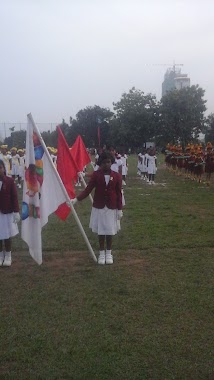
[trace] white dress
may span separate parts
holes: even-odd
[[[100,155],[96,154],[95,159],[94,171],[96,171],[100,168],[99,167],[97,164],[98,158],[99,160],[99,156]]]
[[[11,160],[12,164],[11,173],[9,173],[13,176],[14,174],[14,176],[18,176],[19,174],[19,166],[20,168],[19,160],[20,158],[18,154],[17,154],[13,156],[11,156]]]
[[[115,172],[119,173],[119,169],[120,165],[122,168],[122,160],[120,159],[115,158],[115,162],[111,165],[111,170]]]
[[[25,167],[25,156],[21,156],[23,157],[20,157],[20,161],[19,172],[19,176],[22,180],[24,179]]]
[[[156,161],[157,157],[155,155],[153,156],[148,155],[147,161],[148,163],[148,174],[156,174],[157,169],[156,166]]]
[[[0,240],[4,240],[14,236],[18,234],[19,233],[17,223],[14,223],[13,215],[13,211],[12,213],[5,214],[0,212]],[[0,181],[0,191],[2,186],[2,181]]]
[[[18,234],[19,233],[17,223],[14,223],[13,218],[13,213],[5,214],[4,214],[0,212],[0,240],[4,240],[14,236]]]
[[[127,156],[125,155],[121,157],[122,165],[122,175],[126,176],[127,174]]]
[[[144,157],[145,169],[146,174],[148,172],[147,161],[149,156],[147,152]]]
[[[142,173],[148,172],[147,171],[147,170],[145,158],[145,154],[142,154],[141,158],[142,156]]]
[[[115,161],[111,166],[111,170],[115,172],[119,173],[119,166],[123,165],[122,164],[122,160],[120,159],[115,159]],[[122,188],[121,193],[122,191],[122,206],[125,206],[126,202],[125,201],[124,192]]]
[[[92,207],[89,226],[91,228],[93,232],[97,233],[99,235],[115,235],[120,229],[120,222],[117,218],[117,211],[119,210],[114,210],[110,209],[105,206],[103,209],[99,209],[94,207]],[[105,175],[106,186],[107,185],[110,179],[110,175]]]

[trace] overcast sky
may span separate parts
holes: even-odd
[[[214,112],[214,77],[213,73],[214,63],[213,43],[214,29],[214,2],[209,0],[58,0],[0,0],[0,43],[1,61],[0,122],[26,122],[26,114],[31,112],[36,122],[61,122],[63,117],[68,123],[70,116],[74,117],[80,109],[95,105],[112,108],[112,103],[119,100],[123,92],[128,92],[131,87],[156,94],[157,98],[161,98],[161,86],[167,66],[157,65],[162,64],[183,63],[182,72],[187,73],[191,80],[191,84],[198,84],[206,90],[205,98],[207,99],[208,112]]]

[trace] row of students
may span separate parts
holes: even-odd
[[[146,180],[149,185],[154,185],[155,183],[155,175],[157,171],[157,158],[156,153],[154,148],[149,148],[148,150],[144,149],[141,154],[140,152],[138,155],[137,174],[140,175],[141,179]]]
[[[167,144],[165,152],[166,158],[165,156],[166,167],[173,172],[179,176],[183,175],[187,178],[192,180],[196,180],[201,183],[205,173],[206,178],[206,182],[207,186],[210,186],[211,176],[214,171],[214,153],[212,145],[209,141],[205,148],[200,144],[188,144],[183,151],[181,145],[173,145]]]
[[[9,152],[8,150],[8,146],[6,145],[1,145],[0,148],[0,159],[4,162],[6,173],[9,176],[13,177],[14,180],[17,180],[17,187],[21,189],[21,182],[22,182],[24,178],[25,164],[25,150],[23,149],[19,149],[15,147],[11,148]],[[54,164],[56,165],[56,158],[57,150],[51,147],[47,147],[47,148],[52,159]]]
[[[25,155],[24,150],[15,148],[14,146],[10,151],[7,151],[7,145],[2,145],[0,148],[0,159],[4,162],[6,173],[8,176],[12,176],[14,180],[17,180],[17,187],[21,189],[21,181],[23,180],[24,176],[25,159]]]

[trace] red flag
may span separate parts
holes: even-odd
[[[71,199],[75,198],[75,194],[72,181],[77,182],[77,176],[78,170],[77,166],[70,153],[70,151],[64,136],[59,126],[57,127],[58,132],[58,136],[57,159],[57,169],[64,185]],[[66,203],[62,203],[58,208],[55,213],[60,219],[65,220],[70,212],[70,207]]]
[[[70,152],[79,170],[79,171],[83,171],[83,169],[87,164],[91,162],[91,159],[87,151],[83,141],[80,135],[79,135],[76,140],[72,147],[70,148]]]

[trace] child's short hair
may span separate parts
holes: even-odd
[[[97,164],[100,166],[104,160],[109,159],[111,160],[112,164],[116,161],[115,160],[111,153],[106,151],[107,152],[103,152],[99,157]]]

